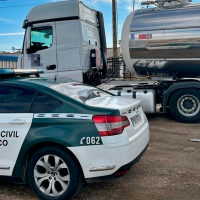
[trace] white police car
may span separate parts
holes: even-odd
[[[49,81],[38,76],[41,71],[35,70],[22,70],[0,69],[0,149],[0,180],[10,181],[22,183],[29,183],[32,189],[40,199],[54,200],[69,199],[80,190],[84,180],[91,182],[119,176],[126,173],[140,158],[145,151],[149,141],[149,126],[145,115],[143,112],[140,101],[126,98],[118,97],[96,88],[74,82],[68,82],[62,83]],[[30,75],[37,75],[31,79]]]

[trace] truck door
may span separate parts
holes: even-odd
[[[27,29],[25,43],[24,47],[23,62],[22,68],[26,69],[27,68],[32,68],[43,69],[45,73],[44,76],[50,77],[54,77],[57,76],[57,70],[56,49],[56,39],[55,22],[48,23],[36,24],[31,27],[32,28]],[[31,35],[28,37],[27,33]],[[27,39],[30,38],[30,41]]]
[[[56,30],[57,52],[58,74],[59,80],[67,77],[74,80],[83,82],[82,81],[82,75],[83,71],[82,66],[80,50],[81,45],[80,36],[81,35],[80,28],[80,21],[76,19],[72,20],[70,20],[60,21],[56,22]]]

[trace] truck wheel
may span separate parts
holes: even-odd
[[[28,165],[28,169],[27,173],[30,186],[35,193],[40,199],[47,200],[64,200],[69,199],[77,193],[81,189],[83,182],[82,177],[79,166],[77,165],[75,160],[69,156],[66,152],[58,147],[46,147],[37,151],[32,157]]]
[[[181,122],[191,123],[195,123],[200,121],[200,91],[195,89],[187,89],[183,90],[180,90],[174,93],[171,98],[170,101],[170,108],[171,112],[175,118]]]

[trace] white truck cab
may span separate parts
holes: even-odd
[[[106,43],[103,18],[102,13],[91,9],[78,0],[71,0],[67,1],[45,4],[34,7],[29,13],[25,21],[23,26],[26,30],[23,47],[23,53],[21,59],[19,59],[18,68],[25,69],[37,68],[38,69],[43,69],[47,77],[59,78],[66,77],[83,82],[87,78],[88,80],[94,76],[94,73],[102,72],[105,67],[106,69]]]

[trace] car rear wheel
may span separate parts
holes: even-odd
[[[186,89],[184,90],[180,90],[174,93],[171,98],[170,101],[170,108],[171,112],[176,119],[182,122],[191,123],[195,123],[200,121],[200,91],[195,89]]]
[[[83,183],[80,169],[76,162],[76,160],[72,158],[63,150],[58,147],[46,147],[37,151],[32,157],[28,165],[28,177],[29,183],[32,189],[39,198],[46,200],[63,200],[69,199],[81,189]]]

